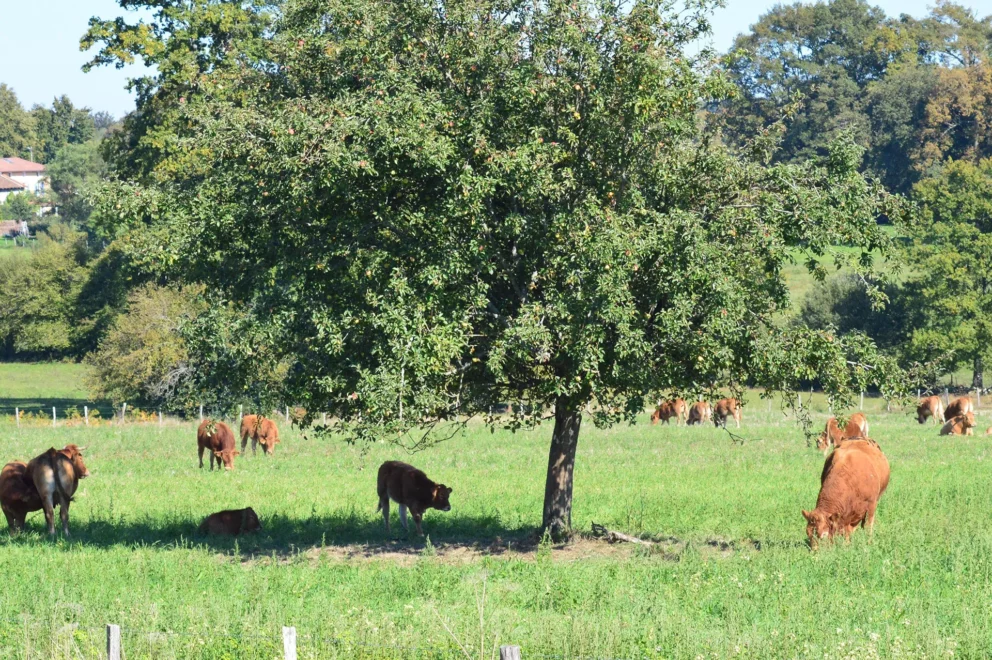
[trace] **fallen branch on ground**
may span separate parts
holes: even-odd
[[[622,542],[626,542],[647,545],[654,545],[654,542],[641,539],[623,533],[608,529],[605,526],[592,522],[592,531],[594,536],[604,538],[608,543]]]

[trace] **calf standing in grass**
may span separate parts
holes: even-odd
[[[222,422],[206,419],[198,426],[197,435],[199,462],[199,467],[203,469],[203,458],[204,450],[210,450],[210,471],[214,469],[215,458],[219,469],[222,463],[225,470],[232,470],[234,466],[234,457],[240,454],[235,448],[235,439],[231,428]]]
[[[685,421],[687,414],[687,406],[684,399],[678,398],[673,400],[662,402],[657,408],[651,416],[652,424],[656,424],[659,420],[667,424],[669,420],[674,417],[677,425]]]
[[[815,509],[811,511],[801,511],[807,522],[807,534],[812,549],[817,549],[818,541],[842,534],[848,539],[857,525],[868,526],[872,532],[877,505],[889,482],[890,472],[887,460],[877,445],[869,440],[846,440],[827,457],[821,475],[821,487]]]
[[[423,536],[421,521],[425,510],[432,508],[442,511],[450,511],[449,495],[454,491],[442,484],[438,484],[430,480],[424,472],[400,461],[387,461],[381,465],[378,472],[377,489],[379,500],[378,508],[382,513],[388,535],[390,531],[389,513],[391,500],[399,504],[399,516],[404,529],[408,529],[406,512],[408,508],[413,517],[418,535]]]
[[[853,439],[868,439],[869,428],[866,416],[858,411],[851,416],[843,430],[839,427],[836,416],[829,418],[824,431],[817,439],[817,448],[825,452],[832,446],[839,446],[842,442]],[[873,440],[868,440],[874,444]]]
[[[264,455],[272,455],[276,444],[280,443],[278,430],[274,421],[261,415],[247,415],[242,420],[240,431],[241,435],[241,453],[245,452],[249,437],[251,438],[253,456],[256,455],[257,444],[262,444]]]
[[[236,536],[245,533],[260,531],[262,527],[258,517],[252,508],[248,507],[244,509],[222,511],[209,515],[199,526],[198,531],[203,534],[224,535]]]
[[[944,420],[949,421],[958,416],[967,414],[974,411],[974,405],[969,397],[960,397],[949,403],[944,412]]]
[[[924,424],[928,418],[932,419],[934,424],[945,422],[945,413],[943,404],[939,396],[928,396],[920,399],[917,411],[917,419],[920,424]]]
[[[700,401],[691,406],[688,413],[687,425],[701,424],[711,419],[712,415],[712,408],[708,401]]]
[[[722,427],[726,428],[727,418],[731,417],[735,420],[737,428],[740,428],[741,416],[740,404],[736,398],[725,398],[718,401],[713,411],[713,421],[716,427]]]

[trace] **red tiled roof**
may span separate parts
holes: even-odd
[[[22,190],[27,189],[25,185],[0,174],[0,191]]]
[[[0,174],[18,173],[25,172],[33,172],[40,173],[45,171],[44,165],[16,157],[5,157],[0,159]]]

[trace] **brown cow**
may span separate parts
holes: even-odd
[[[91,476],[83,461],[82,448],[71,443],[61,450],[50,449],[30,461],[24,469],[24,479],[30,479],[38,499],[39,508],[43,509],[50,536],[55,534],[54,509],[55,504],[59,504],[63,535],[69,537],[69,505],[78,487],[79,480]],[[17,518],[18,527],[23,527],[23,517]],[[33,506],[35,502],[28,496],[25,502]]]
[[[990,427],[986,430],[985,435],[992,435],[992,427]]]
[[[241,435],[241,453],[245,452],[249,437],[251,438],[253,456],[256,455],[257,444],[262,444],[264,454],[273,455],[275,445],[280,443],[277,426],[273,420],[260,415],[247,415],[242,419],[240,431]]]
[[[940,436],[951,435],[974,435],[974,427],[977,425],[973,411],[966,414],[960,415],[949,419],[940,430]]]
[[[257,515],[252,508],[248,507],[244,509],[222,511],[209,515],[201,524],[197,530],[202,534],[207,534],[237,536],[243,533],[249,533],[262,530],[262,526]]]
[[[718,401],[713,412],[713,421],[716,427],[723,426],[725,429],[728,416],[733,418],[740,429],[741,413],[739,402],[734,398],[725,398]]]
[[[433,482],[420,470],[400,461],[387,461],[381,465],[378,472],[377,489],[379,500],[378,510],[382,513],[388,535],[390,531],[389,515],[390,499],[399,504],[399,516],[404,529],[408,529],[406,511],[409,510],[415,522],[417,533],[423,537],[421,525],[423,514],[427,509],[432,508],[442,511],[450,511],[449,495],[454,491],[444,485]]]
[[[27,470],[27,463],[17,461],[6,464],[0,473],[0,505],[7,520],[11,533],[16,533],[23,528],[26,516],[30,512],[41,510],[42,506],[40,497]]]
[[[819,540],[842,534],[848,539],[857,525],[868,526],[870,534],[873,529],[876,507],[889,482],[890,473],[888,462],[879,448],[867,440],[847,440],[827,457],[821,475],[821,486],[815,510],[801,512],[807,521],[807,534],[812,550],[817,548]]]
[[[661,403],[653,413],[651,419],[653,424],[657,424],[659,420],[667,424],[670,418],[675,418],[677,425],[685,422],[687,414],[687,407],[685,399],[677,398],[672,400]]]
[[[199,467],[203,469],[203,454],[205,449],[210,450],[210,470],[213,471],[215,458],[219,469],[223,462],[224,469],[231,471],[234,467],[234,457],[241,453],[235,449],[235,439],[232,431],[229,426],[222,422],[206,419],[198,426],[197,435],[199,462]]]
[[[701,424],[711,419],[712,415],[712,408],[707,400],[694,403],[688,410],[687,425]]]
[[[952,420],[952,419],[960,415],[964,415],[970,412],[974,412],[974,407],[970,397],[960,397],[949,403],[944,412],[944,421]]]
[[[943,403],[939,396],[928,396],[920,399],[917,411],[917,419],[920,424],[924,424],[928,418],[932,418],[934,424],[945,422],[945,413]]]
[[[839,426],[835,416],[828,419],[824,432],[818,436],[817,445],[818,449],[825,451],[831,446],[835,447],[848,440],[857,439],[864,439],[876,445],[875,441],[868,438],[869,427],[866,417],[863,413],[853,413],[842,431]]]

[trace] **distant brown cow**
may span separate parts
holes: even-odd
[[[26,516],[30,512],[41,510],[42,506],[40,497],[27,470],[27,463],[17,461],[9,463],[0,471],[0,505],[6,517],[11,533],[18,532],[23,528]]]
[[[712,408],[707,400],[694,403],[688,410],[687,425],[701,424],[711,419],[712,415]]]
[[[868,439],[869,428],[866,416],[862,413],[853,413],[842,431],[839,427],[836,416],[828,419],[824,432],[818,435],[817,448],[824,451],[831,446],[838,446],[843,442],[853,439]],[[877,445],[874,440],[868,441]]]
[[[974,435],[974,427],[977,425],[973,411],[968,413],[949,418],[940,431],[940,436],[951,435]]]
[[[203,469],[203,455],[205,449],[210,451],[210,471],[214,469],[215,458],[219,469],[223,462],[224,469],[231,471],[234,467],[234,457],[241,453],[235,449],[235,439],[232,431],[229,426],[222,422],[206,419],[198,426],[197,435],[199,462],[199,467]]]
[[[222,511],[209,515],[201,524],[197,530],[202,534],[238,536],[243,533],[248,533],[260,531],[262,527],[258,517],[252,508],[248,507],[244,509]]]
[[[718,401],[713,410],[713,421],[716,427],[723,426],[725,429],[728,417],[732,417],[735,421],[738,429],[740,428],[741,416],[741,412],[739,402],[734,398],[725,398]]]
[[[949,403],[944,412],[944,421],[952,420],[955,417],[966,414],[970,412],[974,412],[974,407],[970,397],[960,397]]]
[[[866,526],[872,531],[878,502],[888,485],[890,474],[888,462],[879,448],[867,440],[847,440],[827,457],[821,475],[821,486],[815,510],[801,512],[807,521],[807,535],[812,549],[816,549],[819,541],[842,533],[848,539],[857,525]]]
[[[251,438],[253,456],[256,455],[257,444],[262,444],[264,454],[273,455],[275,445],[280,443],[277,426],[273,420],[260,415],[247,415],[242,419],[240,431],[241,435],[241,453],[245,452],[249,437]]]
[[[18,529],[23,527],[25,513],[43,508],[49,534],[55,535],[54,506],[59,506],[63,535],[69,537],[69,505],[78,487],[79,480],[91,476],[83,461],[82,448],[71,443],[61,450],[51,448],[33,459],[21,470],[18,463],[9,464],[4,468],[12,467],[11,476],[18,475],[22,477],[24,488],[21,492],[20,505],[10,508]],[[33,485],[34,494],[28,492]],[[8,522],[13,527],[9,513]],[[3,510],[7,515],[7,506]]]
[[[377,489],[379,500],[378,508],[382,513],[387,533],[390,531],[389,512],[391,500],[399,504],[399,516],[404,529],[408,529],[406,512],[408,508],[413,517],[418,535],[424,536],[421,526],[422,514],[428,509],[432,508],[442,511],[450,511],[449,495],[454,491],[444,485],[433,482],[420,470],[400,461],[387,461],[381,465],[378,472]]]
[[[990,427],[986,430],[985,435],[992,435],[992,427]]]
[[[943,403],[939,396],[928,396],[920,399],[917,411],[917,419],[920,424],[924,424],[928,418],[932,419],[935,424],[945,422],[945,413]]]
[[[678,398],[668,401],[662,402],[653,413],[651,419],[653,424],[657,424],[659,420],[667,424],[670,418],[675,418],[677,425],[685,422],[687,414],[687,405],[684,399]]]

